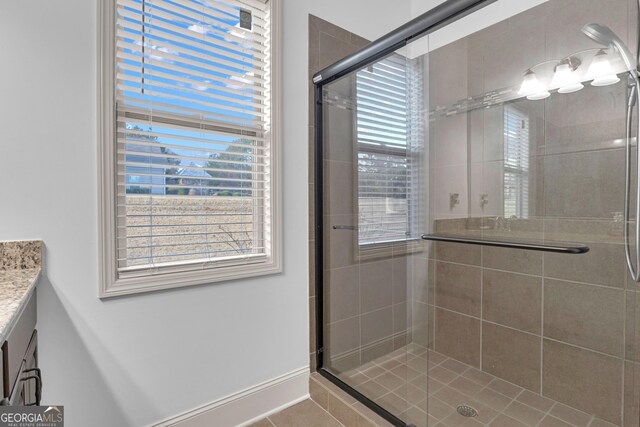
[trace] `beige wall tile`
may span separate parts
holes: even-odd
[[[467,178],[469,173],[466,163],[448,166],[438,166],[431,169],[430,189],[431,207],[437,215],[455,215],[459,216],[466,215],[468,210],[468,182]],[[459,194],[459,204],[452,206],[450,204],[450,193],[455,193]]]
[[[544,269],[546,277],[610,286],[624,288],[626,270],[623,246],[617,244],[595,243],[588,243],[590,251],[584,254],[573,255],[544,253]]]
[[[328,270],[325,271],[325,284],[324,288],[325,294],[325,299],[324,299],[326,322],[331,323],[348,318],[356,316],[360,314],[360,298],[359,269],[357,265]]]
[[[483,319],[539,335],[541,327],[542,293],[542,278],[538,277],[490,270],[483,270]]]
[[[309,283],[308,284],[309,296],[315,296],[315,291],[316,283],[315,276],[316,272],[315,267],[315,251],[316,241],[311,239],[308,243],[309,257],[309,270],[308,279]]]
[[[488,109],[484,109],[483,134],[483,161],[496,161],[504,159],[504,106],[495,106]]]
[[[640,292],[636,291],[626,291],[626,302],[625,339],[625,359],[637,362],[640,362]]]
[[[504,164],[501,159],[500,161],[493,161],[472,165],[471,199],[472,208],[472,213],[476,212],[481,216],[505,216],[504,211]],[[482,194],[486,194],[486,204],[481,204],[480,199]]]
[[[624,313],[625,296],[623,290],[548,279],[545,279],[544,304],[544,336],[621,357],[623,353]]]
[[[324,215],[355,215],[356,211],[356,205],[354,197],[354,182],[355,176],[354,167],[351,162],[331,161],[325,161],[325,174],[324,178],[325,198]]]
[[[625,384],[624,389],[624,414],[623,427],[637,427],[640,422],[640,364],[626,361],[624,367]]]
[[[430,104],[434,105],[447,105],[456,101],[467,97],[467,54],[468,50],[467,39],[461,39],[444,47],[430,52],[429,57],[429,75],[430,82],[438,82],[438,84],[428,85],[430,92]]]
[[[325,354],[325,361],[341,356],[345,353],[357,350],[360,346],[360,317],[353,317],[348,319],[329,324],[324,326]]]
[[[477,109],[469,112],[467,116],[468,120],[468,139],[469,159],[474,163],[483,161],[484,139],[485,109]]]
[[[576,51],[593,47],[593,42],[581,34],[580,30],[585,23],[598,22],[608,26],[626,41],[627,39],[628,10],[626,1],[611,0],[586,1],[582,0],[565,0],[548,3],[549,11],[546,17],[548,21],[546,46],[550,57],[561,57]]]
[[[622,381],[622,361],[612,357],[545,339],[543,346],[543,394],[547,397],[596,415],[598,418],[615,423],[621,423]]]
[[[612,211],[619,211],[618,207],[623,205],[624,181],[624,174],[619,172],[621,165],[624,165],[624,149],[619,149],[609,150],[573,153],[546,156],[544,168],[545,177],[545,215],[553,217],[589,218],[612,218]]]
[[[394,304],[401,303],[407,301],[407,297],[412,284],[410,283],[408,278],[411,277],[411,258],[406,256],[401,256],[392,258],[392,299]]]
[[[350,36],[339,38],[321,31],[319,38],[319,59],[318,63],[320,70],[332,64],[337,60],[346,56],[353,52],[356,49],[350,45]],[[345,33],[347,31],[341,30]]]
[[[476,266],[480,266],[481,262],[481,246],[442,242],[436,242],[435,247],[436,259],[440,261],[445,261]]]
[[[388,259],[367,263],[359,264],[361,295],[360,293],[361,312],[364,313],[385,307],[389,307],[393,304],[392,297],[392,261]]]
[[[393,316],[392,309],[390,306],[385,308],[364,314],[361,317],[361,326],[362,344],[367,345],[384,338],[388,338],[392,335],[393,323]]]
[[[317,348],[316,343],[316,320],[315,315],[316,297],[310,297],[309,300],[310,323],[309,344],[309,353],[315,353]]]
[[[465,114],[456,115],[436,121],[433,125],[434,137],[431,143],[435,149],[435,161],[438,166],[463,165],[467,165],[467,118]]]
[[[345,162],[352,162],[354,158],[355,142],[354,128],[355,118],[355,111],[347,109],[329,106],[325,108],[323,119],[325,124],[324,141],[324,159]]]
[[[412,324],[412,313],[410,307],[407,302],[403,303],[392,305],[393,315],[393,334],[404,333],[408,333]]]
[[[308,183],[315,183],[315,126],[309,126],[308,155],[308,162],[309,172]],[[314,95],[312,90],[309,94],[311,104],[313,103]],[[308,198],[313,199],[314,193],[310,193]],[[312,110],[310,110],[310,114],[313,114]]]
[[[626,82],[622,78],[618,84],[604,87],[593,87],[565,96],[548,98],[545,102],[548,124],[546,138],[546,154],[553,154],[592,150],[599,150],[620,148],[620,144],[614,141],[624,136],[627,92]]]
[[[516,251],[506,248],[502,248],[486,246],[482,248],[483,266],[487,268],[509,271],[534,275],[542,275],[542,261],[543,257],[541,252],[522,250]]]
[[[413,293],[413,300],[426,303],[433,303],[433,295],[435,275],[435,261],[426,259],[421,256],[410,256],[410,270],[408,273],[411,278]],[[397,286],[401,286],[399,282]]]
[[[483,322],[482,349],[482,369],[485,371],[535,392],[540,392],[540,337],[485,322]]]
[[[436,278],[435,301],[436,306],[445,308],[473,316],[479,317],[481,310],[481,269],[477,267],[472,267],[459,264],[455,264],[442,262],[436,262]]]
[[[350,215],[333,215],[331,216],[325,216],[324,223],[324,241],[323,248],[324,252],[323,261],[325,269],[333,269],[358,264],[355,260],[355,247],[356,242],[353,232],[349,230],[334,230],[333,226],[353,226],[357,225],[357,217]]]
[[[435,347],[436,351],[475,367],[479,367],[480,363],[480,322],[478,319],[445,310],[436,308],[435,317]]]
[[[425,346],[427,345],[430,340],[433,340],[433,334],[432,334],[434,323],[432,320],[433,314],[433,306],[420,302],[414,301],[412,311],[412,319],[413,323],[411,332],[412,342]]]
[[[545,22],[543,15],[532,9],[526,14],[521,14],[528,16],[515,17],[509,20],[510,31],[498,33],[493,38],[491,43],[482,46],[484,53],[484,90],[489,91],[507,87],[520,85],[524,71],[531,66],[546,59],[544,42],[544,38],[539,35],[545,31]],[[510,58],[506,62],[504,58]]]
[[[429,349],[435,349],[435,339],[436,335],[435,328],[436,323],[435,319],[436,313],[436,309],[434,305],[428,305],[428,319],[430,323],[427,326],[427,332],[428,336],[427,345]]]
[[[544,219],[544,229],[545,237],[552,240],[559,241],[587,243],[623,243],[623,236],[622,223],[613,219],[603,220],[582,220],[558,218]]]
[[[391,337],[387,337],[374,344],[370,344],[363,348],[360,354],[361,362],[359,363],[363,364],[371,361],[380,357],[385,356],[392,352],[395,348],[395,342]]]

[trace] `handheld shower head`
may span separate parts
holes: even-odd
[[[595,23],[587,24],[582,28],[582,32],[588,37],[601,45],[613,48],[619,54],[628,70],[636,75],[637,75],[637,65],[634,65],[633,55],[625,44],[609,27]]]
[[[600,44],[607,46],[611,44],[613,40],[618,38],[616,34],[608,27],[600,24],[594,23],[585,25],[582,29],[582,32],[590,38]]]

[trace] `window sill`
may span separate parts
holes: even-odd
[[[225,281],[244,279],[255,277],[283,273],[282,265],[271,258],[267,258],[263,256],[245,263],[224,266],[216,265],[205,266],[203,263],[201,269],[187,269],[183,266],[171,270],[165,269],[160,269],[155,273],[149,274],[147,269],[143,275],[138,270],[138,274],[131,272],[126,273],[117,278],[104,278],[99,295],[101,299],[172,289],[209,284]]]
[[[393,256],[400,256],[421,253],[424,249],[424,243],[418,238],[413,238],[405,240],[362,244],[357,246],[355,257],[356,261],[366,261],[384,258],[389,258]]]

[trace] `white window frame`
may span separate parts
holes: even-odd
[[[529,116],[521,109],[511,105],[505,105],[503,114],[504,128],[504,157],[505,159],[503,167],[503,187],[506,191],[506,175],[512,175],[519,183],[519,188],[515,188],[515,211],[514,215],[518,218],[529,218],[529,208],[528,203],[530,184],[530,121]],[[506,147],[509,128],[506,122],[509,115],[517,116],[522,120],[526,120],[527,124],[527,133],[526,148],[524,151],[525,159],[519,159],[517,165],[512,165],[508,164],[507,159]],[[510,214],[506,212],[506,194],[503,194],[503,216],[506,217]]]
[[[97,109],[98,157],[99,273],[99,298],[105,298],[226,281],[280,273],[283,271],[282,236],[281,121],[281,80],[280,61],[281,39],[281,0],[269,0],[271,11],[271,121],[270,162],[271,174],[270,189],[271,193],[270,252],[258,262],[250,263],[243,261],[212,263],[211,268],[194,268],[187,263],[168,269],[135,277],[119,278],[117,270],[116,237],[116,144],[115,59],[116,0],[100,0],[97,11],[98,44],[97,49]]]

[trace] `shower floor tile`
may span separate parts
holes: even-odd
[[[502,427],[534,427],[557,426],[582,427],[616,427],[614,425],[515,385],[441,354],[410,343],[410,345],[367,363],[359,368],[342,373],[339,377],[389,411],[400,416],[404,421],[417,427],[468,427],[479,426]],[[477,417],[468,417],[458,414],[458,405],[467,405],[477,410]],[[429,375],[424,374],[428,367]]]

